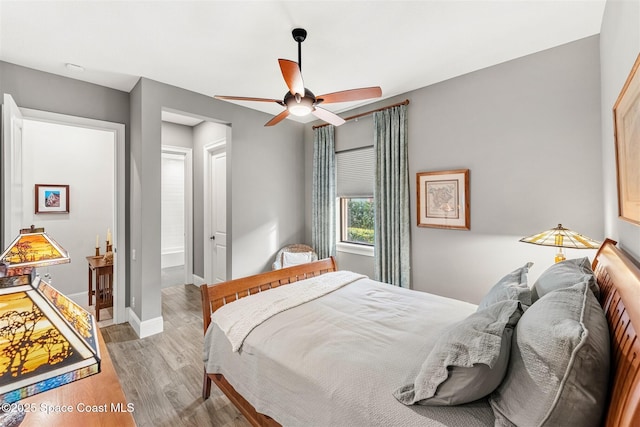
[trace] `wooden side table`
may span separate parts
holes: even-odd
[[[100,310],[104,308],[113,307],[113,262],[105,262],[102,256],[86,256],[88,263],[88,292],[89,306],[92,306],[92,296],[96,295],[95,314],[96,320],[100,321]],[[93,284],[93,278],[94,272],[96,277],[96,286],[94,291]]]

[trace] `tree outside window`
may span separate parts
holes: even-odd
[[[374,205],[373,198],[341,198],[342,215],[341,228],[341,240],[344,242],[368,245],[374,245]]]

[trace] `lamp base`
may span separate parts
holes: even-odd
[[[555,263],[561,262],[567,259],[563,251],[562,247],[558,247],[558,251],[555,256]]]
[[[0,427],[14,427],[19,426],[27,414],[18,405],[12,405],[8,412],[0,411]]]

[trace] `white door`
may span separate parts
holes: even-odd
[[[3,132],[4,162],[3,193],[4,197],[2,209],[4,219],[2,224],[3,230],[3,238],[2,247],[6,248],[18,234],[20,229],[26,227],[21,223],[23,216],[23,192],[22,169],[22,143],[23,117],[12,96],[4,93],[3,104]]]
[[[205,197],[205,279],[206,283],[218,283],[227,280],[226,262],[227,258],[226,201],[226,154],[224,142],[205,146],[205,154],[207,174],[207,183]]]

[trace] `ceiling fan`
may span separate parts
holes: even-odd
[[[306,39],[307,31],[301,28],[297,28],[292,31],[293,38],[298,44],[298,62],[284,59],[278,60],[283,77],[289,89],[282,100],[261,98],[216,95],[215,98],[226,100],[267,102],[274,102],[286,108],[285,110],[271,119],[265,126],[271,126],[275,125],[290,115],[304,116],[310,113],[322,120],[338,127],[346,121],[332,112],[317,106],[322,103],[326,104],[330,103],[347,102],[380,97],[382,93],[380,86],[347,90],[316,96],[304,86],[301,70],[302,66],[301,59],[301,44]]]

